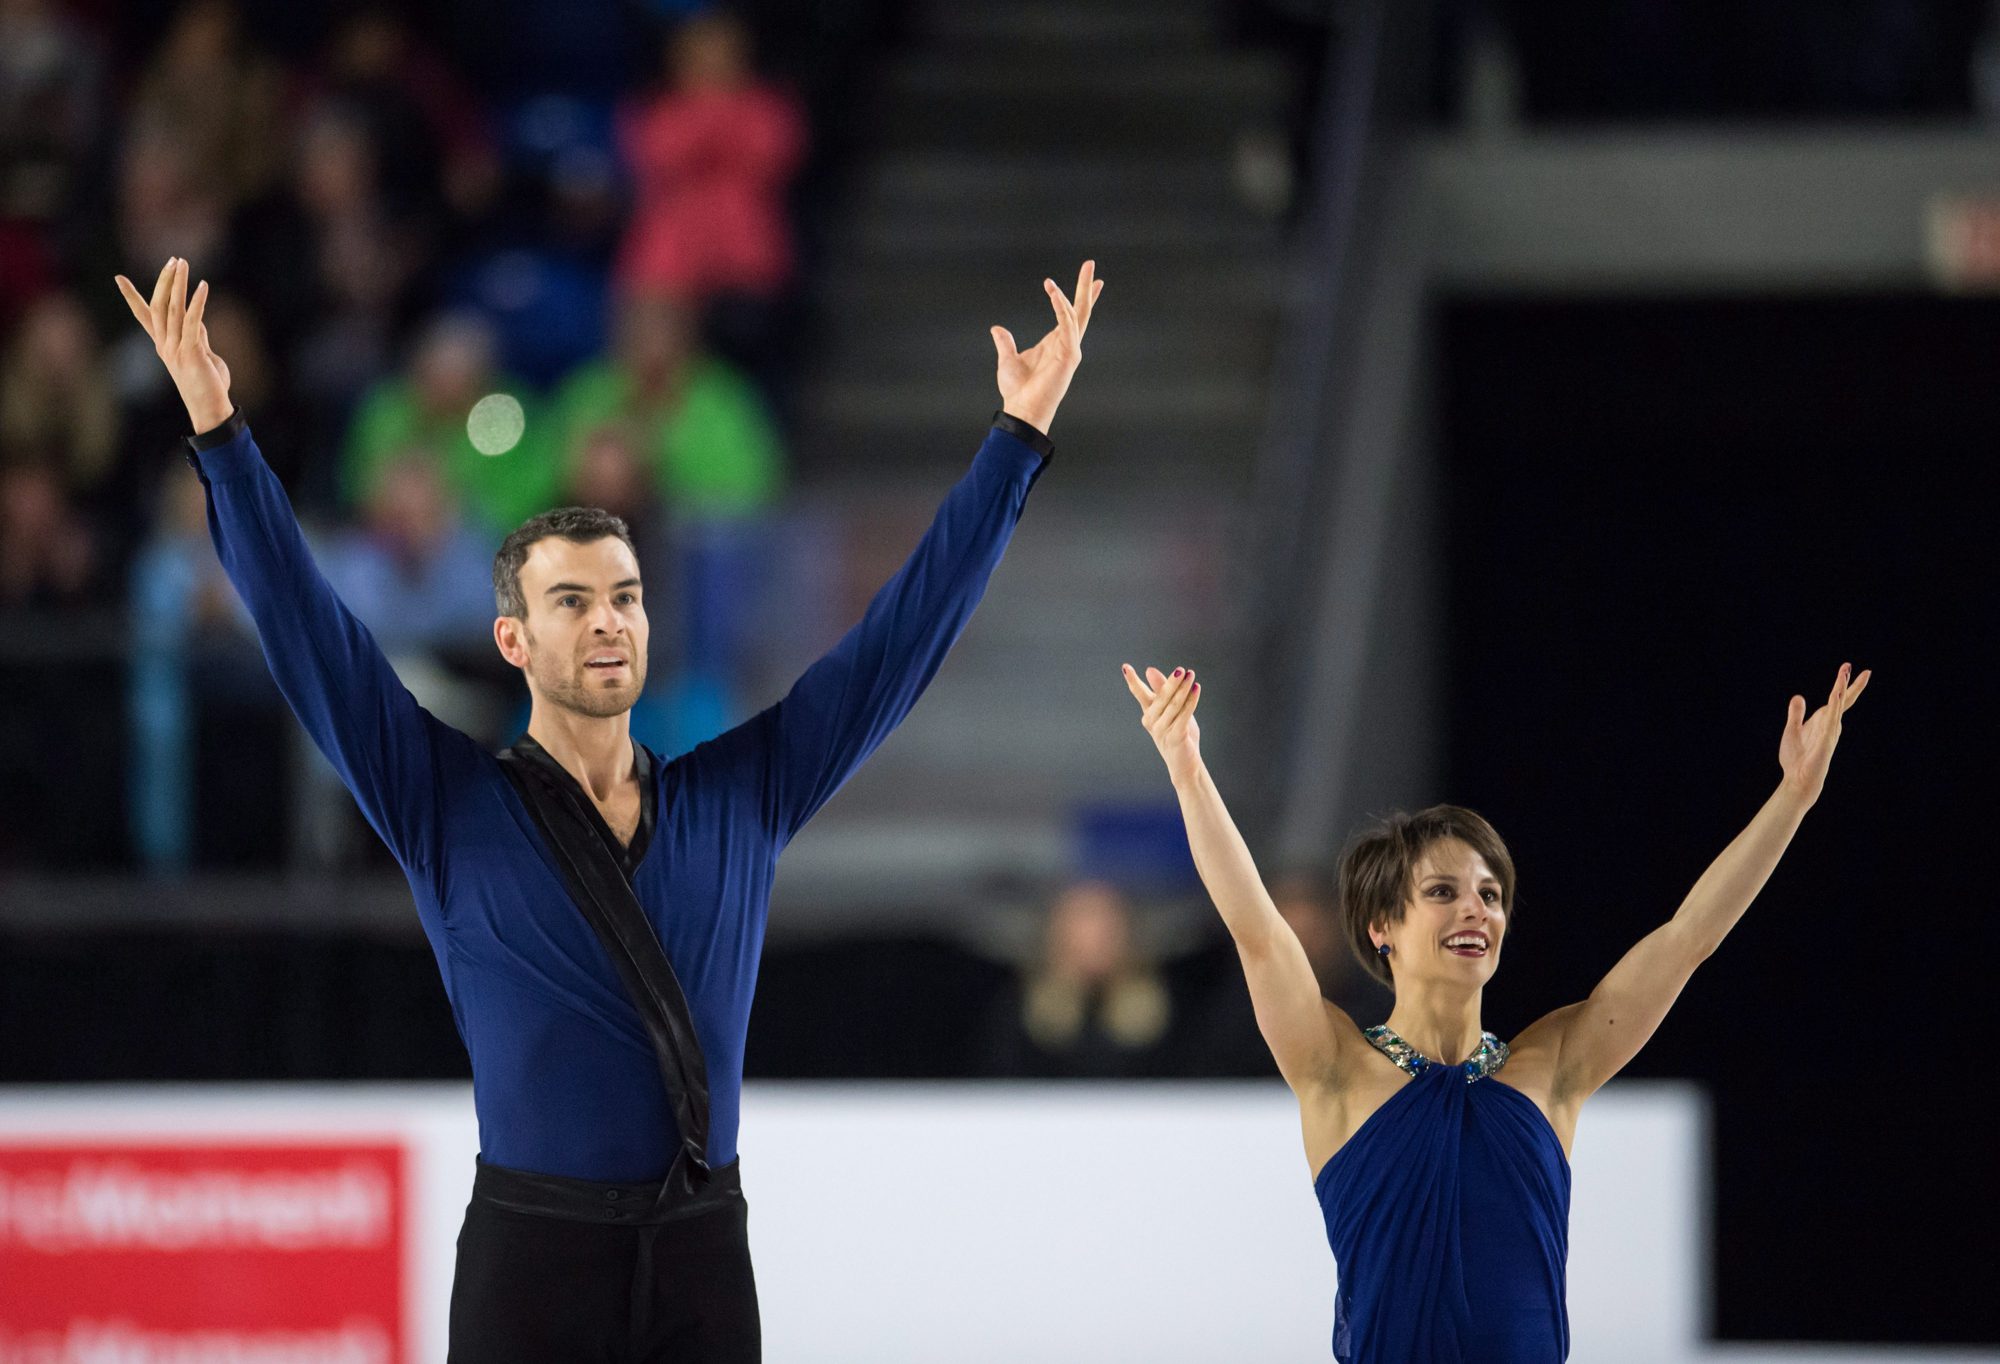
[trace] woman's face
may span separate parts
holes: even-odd
[[[1419,979],[1462,986],[1482,986],[1496,971],[1507,919],[1499,881],[1478,851],[1456,838],[1434,842],[1417,860],[1413,889],[1401,923],[1372,931],[1375,944],[1389,943],[1395,979],[1399,989]]]

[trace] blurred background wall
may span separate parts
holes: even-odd
[[[1366,814],[1450,798],[1492,816],[1522,865],[1521,937],[1487,1003],[1503,1035],[1577,997],[1674,904],[1767,792],[1784,704],[1848,659],[1878,671],[1823,801],[1757,905],[1629,1074],[1696,1082],[1713,1106],[1712,1329],[1719,1339],[2000,1345],[2000,1218],[1984,1131],[1992,730],[1978,694],[1997,594],[1983,477],[2000,400],[1988,369],[2000,323],[2000,16],[1972,0],[1287,3],[1282,0],[880,0],[859,4],[265,4],[0,1],[0,1082],[462,1078],[466,1064],[400,878],[282,708],[208,544],[177,402],[108,282],[183,254],[217,289],[210,331],[330,573],[428,707],[498,747],[521,728],[526,697],[490,646],[486,564],[504,528],[564,500],[614,507],[640,532],[656,637],[638,736],[675,753],[765,705],[844,628],[912,543],[994,407],[988,325],[1039,332],[1037,281],[1094,256],[1110,286],[1045,479],[988,599],[915,715],[786,855],[748,1056],[757,1079],[1272,1077],[1230,952],[1192,878],[1169,793],[1115,671],[1122,661],[1202,670],[1209,757],[1331,994],[1369,1021],[1385,1012],[1332,931],[1325,867]]]

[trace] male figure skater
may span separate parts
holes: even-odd
[[[526,735],[498,756],[422,711],[315,567],[284,494],[229,398],[229,370],[207,343],[205,281],[188,297],[188,262],[169,260],[148,300],[122,275],[116,281],[174,380],[194,426],[189,458],[207,491],[211,531],[224,568],[252,614],[277,685],[405,870],[473,1068],[481,1151],[459,1249],[450,1316],[451,1360],[483,1364],[597,1360],[721,1363],[761,1359],[760,1329],[735,1152],[746,1029],[777,854],[909,711],[971,615],[1052,450],[1047,431],[1072,378],[1099,283],[1086,261],[1073,300],[1045,280],[1056,326],[1027,352],[995,326],[1001,413],[909,560],[876,595],[862,620],[773,707],[670,762],[629,738],[629,710],[645,682],[648,627],[638,566],[622,521],[597,510],[566,508],[532,518],[505,540],[495,561],[496,647],[525,674],[533,705]]]

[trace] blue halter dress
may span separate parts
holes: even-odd
[[[1505,1082],[1486,1082],[1507,1061],[1507,1045],[1488,1032],[1474,1056],[1458,1066],[1431,1061],[1382,1025],[1365,1030],[1371,1043],[1412,1076],[1323,1167],[1315,1182],[1338,1272],[1333,1353],[1344,1364],[1560,1364],[1567,1356],[1569,1338],[1565,1294],[1570,1168],[1556,1135],[1533,1101]]]

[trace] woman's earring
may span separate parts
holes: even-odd
[[[1388,943],[1379,944],[1378,951],[1379,955],[1386,957],[1391,953],[1391,947]]]

